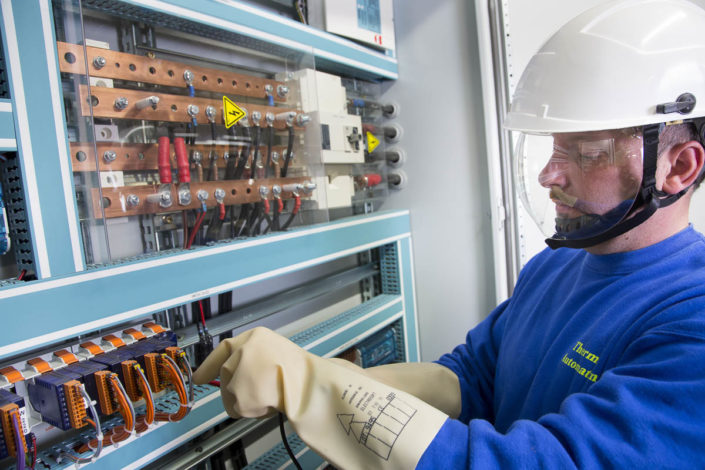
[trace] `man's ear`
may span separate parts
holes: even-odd
[[[675,194],[693,184],[702,170],[705,163],[705,151],[702,145],[696,141],[690,141],[674,146],[660,157],[668,159],[666,163],[669,167],[668,171],[663,184],[662,190],[669,194]]]

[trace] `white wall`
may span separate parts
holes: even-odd
[[[434,360],[464,340],[466,332],[489,313],[494,306],[494,276],[490,227],[490,216],[479,63],[477,57],[474,4],[465,0],[395,0],[395,25],[400,79],[390,85],[384,97],[400,104],[400,113],[396,121],[404,128],[404,135],[399,145],[406,150],[408,159],[403,168],[409,178],[408,187],[391,196],[381,209],[410,209],[415,261],[415,271],[421,354],[422,360]]]

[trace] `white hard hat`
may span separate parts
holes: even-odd
[[[611,1],[588,10],[566,24],[546,42],[530,61],[517,86],[504,126],[511,130],[543,133],[584,131],[623,128],[678,119],[679,115],[658,113],[657,105],[676,101],[684,93],[693,94],[697,102],[688,117],[705,116],[705,10],[686,0],[624,0]]]

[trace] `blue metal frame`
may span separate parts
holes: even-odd
[[[8,99],[0,99],[0,152],[5,151],[15,151],[17,148],[15,133],[15,129],[14,114],[12,108],[12,101]]]
[[[13,103],[14,126],[17,131],[17,147],[21,165],[34,248],[38,278],[43,279],[83,270],[85,266],[79,231],[72,176],[69,165],[68,146],[56,54],[53,24],[49,0],[1,0],[3,39],[11,95]]]

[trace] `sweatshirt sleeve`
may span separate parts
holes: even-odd
[[[493,403],[495,368],[504,321],[502,315],[508,304],[509,300],[501,304],[482,322],[468,332],[465,343],[454,348],[453,352],[444,355],[436,362],[450,369],[458,376],[462,401],[461,413],[457,420],[466,423],[475,418],[493,419],[494,411]]]
[[[518,420],[504,433],[498,433],[487,419],[474,419],[467,424],[448,419],[422,457],[417,468],[523,468],[705,468],[705,329],[699,324],[697,328],[681,329],[664,328],[651,330],[632,342],[623,354],[617,366],[607,371],[586,392],[571,394],[562,402],[558,412],[544,415],[536,421]]]

